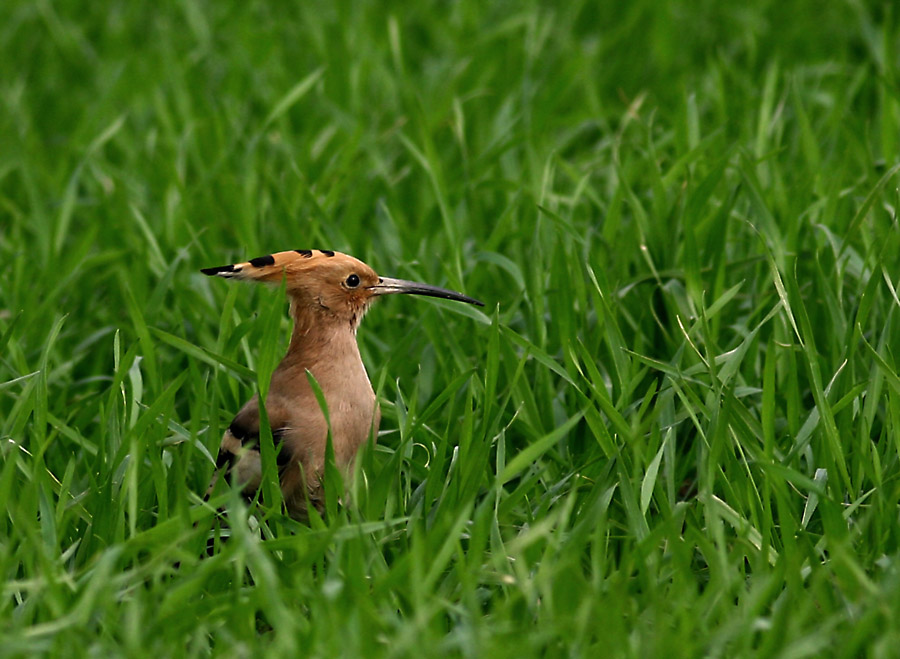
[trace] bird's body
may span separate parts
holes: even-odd
[[[316,380],[327,402],[336,464],[347,465],[364,442],[377,433],[380,417],[375,395],[360,357],[354,332],[349,326],[321,321],[304,326],[296,323],[289,351],[273,373],[266,401],[266,410],[276,445],[284,497],[289,510],[304,510],[306,494],[315,503],[319,494],[318,476],[323,473],[328,426],[306,374],[307,369]],[[259,399],[254,395],[235,417],[223,438],[220,454],[231,461],[239,457],[234,466],[237,479],[248,490],[257,490],[262,476],[259,451],[251,449],[242,453],[245,446],[259,440]],[[309,489],[304,493],[302,473],[307,475]]]
[[[247,262],[203,270],[204,274],[274,283],[284,282],[290,301],[294,326],[288,351],[272,375],[265,407],[276,446],[281,488],[288,511],[297,518],[305,518],[308,500],[319,506],[329,425],[306,375],[310,372],[321,389],[328,410],[335,461],[340,466],[349,466],[358,450],[370,438],[376,437],[381,414],[357,346],[356,331],[371,301],[380,294],[411,293],[454,299],[480,305],[478,301],[455,292],[417,283],[379,277],[369,266],[351,256],[327,250],[297,250],[260,257]],[[258,444],[260,429],[259,399],[255,395],[240,410],[223,436],[217,465],[226,468],[248,494],[258,489],[261,479],[261,464]]]

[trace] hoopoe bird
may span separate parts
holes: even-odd
[[[377,435],[381,413],[357,345],[356,331],[371,302],[384,294],[415,294],[451,299],[483,307],[483,303],[460,293],[421,283],[379,276],[372,268],[352,256],[328,250],[296,250],[270,254],[244,262],[200,270],[204,275],[285,285],[294,325],[287,353],[272,374],[265,405],[276,449],[280,483],[286,508],[293,518],[307,518],[307,499],[321,510],[328,424],[305,372],[309,371],[319,385],[328,409],[335,463],[340,467],[348,468],[361,445]],[[260,487],[262,475],[259,447],[260,415],[258,394],[253,396],[240,410],[223,435],[211,491],[223,470],[250,496]]]

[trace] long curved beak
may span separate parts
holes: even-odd
[[[384,277],[379,279],[379,283],[369,289],[374,295],[397,294],[411,294],[428,296],[464,302],[478,306],[485,306],[482,302],[457,292],[426,284]]]

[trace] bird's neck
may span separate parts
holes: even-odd
[[[332,365],[338,362],[351,361],[361,361],[356,340],[355,328],[349,323],[325,311],[292,305],[292,313],[294,325],[288,350],[279,369],[308,369],[313,370],[315,366]]]

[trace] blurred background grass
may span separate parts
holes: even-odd
[[[900,381],[895,364],[897,291],[898,29],[893,5],[858,1],[555,3],[453,2],[399,3],[13,2],[0,5],[0,447],[0,566],[5,582],[0,614],[4,653],[248,655],[266,650],[308,655],[514,655],[892,655],[897,646]],[[278,292],[206,281],[197,269],[280,250],[312,247],[346,250],[384,273],[456,288],[487,302],[485,313],[427,300],[388,300],[372,311],[360,331],[361,349],[386,413],[378,448],[364,454],[351,502],[309,529],[231,496],[222,528],[201,500],[222,430],[286,343],[289,324]],[[208,535],[231,534],[205,555]]]

